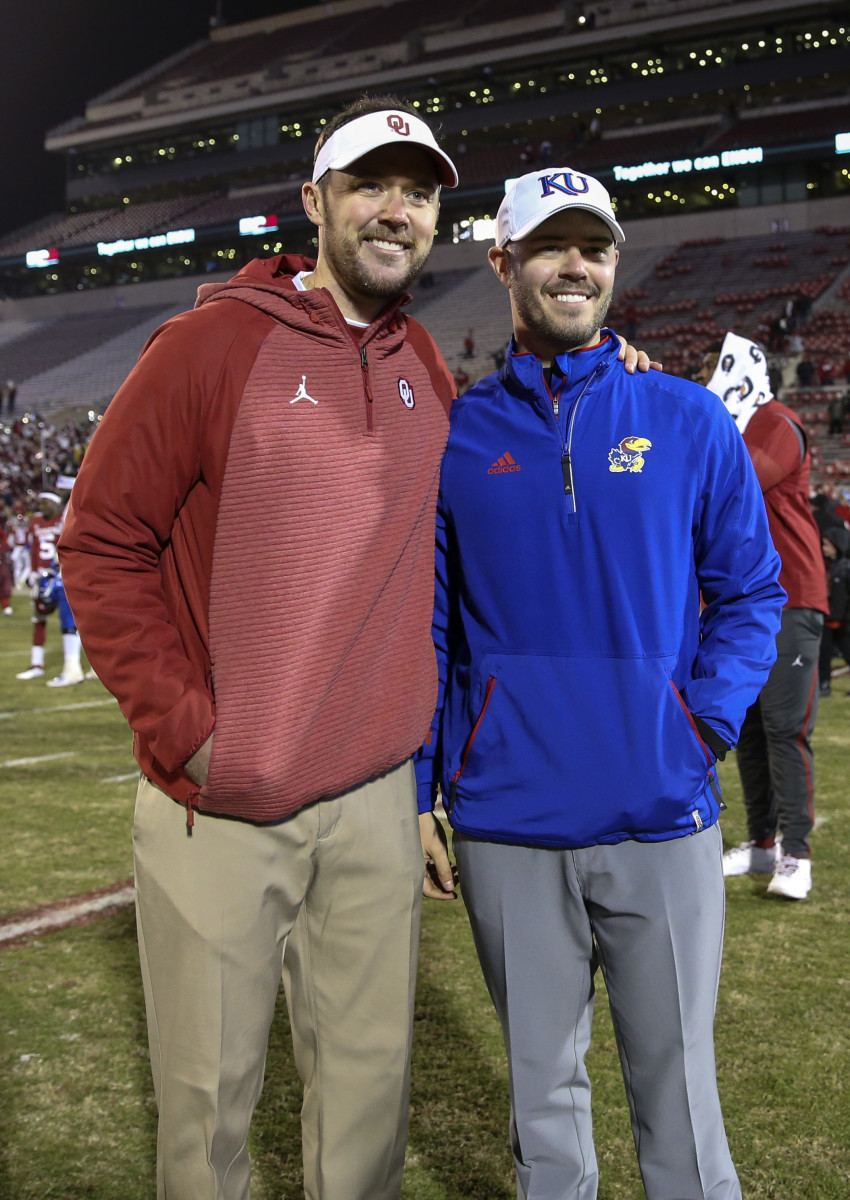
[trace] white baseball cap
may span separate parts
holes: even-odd
[[[346,168],[371,151],[384,146],[398,143],[419,146],[431,155],[437,165],[439,184],[452,189],[458,185],[457,171],[450,158],[438,145],[430,128],[423,120],[404,111],[382,110],[359,117],[341,126],[332,133],[321,147],[315,161],[312,182],[316,183],[330,169],[340,170]]]
[[[497,245],[504,246],[510,241],[522,240],[552,215],[570,209],[587,211],[597,216],[607,224],[616,242],[625,242],[625,237],[614,213],[609,193],[598,180],[567,167],[555,167],[528,173],[518,178],[508,190],[497,213]]]

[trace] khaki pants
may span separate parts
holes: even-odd
[[[248,1200],[250,1189],[247,1138],[251,1117],[261,1091],[268,1035],[282,975],[286,992],[297,1068],[303,1084],[302,1136],[306,1200],[396,1200],[400,1192],[407,1123],[410,1051],[423,870],[411,764],[407,764],[343,796],[313,804],[288,820],[268,826],[197,813],[192,837],[187,837],[185,809],[143,778],[138,791],[134,837],[139,942],[159,1125],[157,1163],[159,1200]]]

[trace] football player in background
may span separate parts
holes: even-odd
[[[44,662],[48,615],[58,610],[63,642],[64,662],[62,673],[46,682],[48,687],[65,687],[84,682],[84,676],[80,662],[81,642],[62,583],[58,565],[56,547],[64,522],[64,508],[62,500],[57,493],[45,491],[38,495],[38,511],[30,521],[31,549],[29,583],[33,590],[33,630],[30,667],[16,674],[18,680],[41,679],[45,675]]]
[[[11,598],[13,587],[13,576],[11,552],[14,543],[11,530],[12,519],[10,510],[0,503],[0,609],[4,615],[12,615]]]

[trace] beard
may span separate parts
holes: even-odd
[[[322,251],[335,276],[346,289],[365,297],[388,300],[403,294],[422,271],[431,249],[431,242],[417,249],[413,238],[406,236],[402,239],[390,230],[371,229],[366,232],[394,241],[401,240],[412,251],[404,260],[394,266],[390,261],[384,268],[364,262],[361,250],[366,234],[357,235],[341,233],[326,215]]]
[[[524,285],[517,275],[512,274],[510,287],[512,300],[518,314],[525,326],[547,342],[558,354],[578,349],[593,341],[605,322],[613,294],[611,290],[604,294],[598,289],[589,284],[585,287],[592,305],[591,312],[580,316],[563,302],[564,313],[552,312],[552,305],[547,303],[545,297],[551,293]],[[560,290],[557,286],[552,288],[552,292]]]

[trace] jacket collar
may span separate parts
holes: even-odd
[[[399,310],[412,299],[407,293],[391,300],[366,329],[359,329],[348,325],[330,292],[322,287],[301,292],[295,288],[291,278],[300,271],[312,271],[316,265],[313,260],[297,255],[279,255],[268,259],[253,259],[229,281],[200,285],[195,307],[222,299],[237,299],[261,310],[283,323],[322,338],[350,340],[361,346],[385,331],[396,332],[404,327],[405,319]]]
[[[590,348],[567,352],[556,356],[552,368],[553,385],[560,386],[563,382],[570,386],[583,383],[603,363],[607,365],[616,360],[620,347],[618,339],[612,330],[603,328],[600,343]],[[506,361],[501,373],[504,382],[518,391],[528,391],[538,394],[547,387],[543,373],[542,363],[538,356],[517,349],[513,336],[508,347]]]

